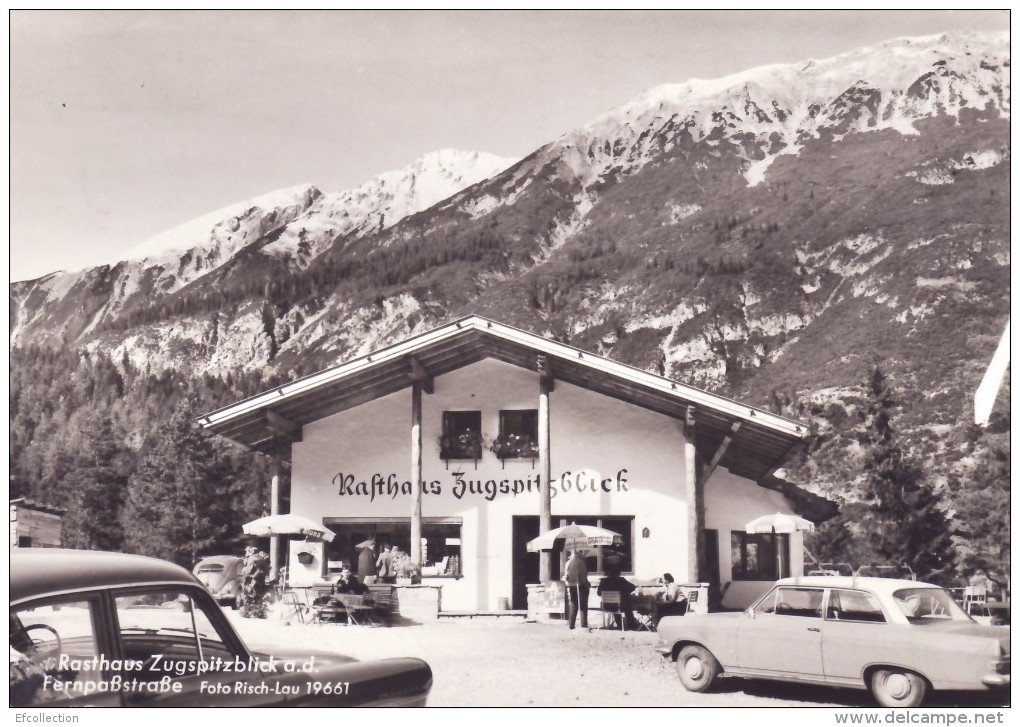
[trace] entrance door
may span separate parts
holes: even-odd
[[[709,610],[715,611],[721,608],[719,548],[719,534],[717,529],[705,529],[705,559],[706,569],[702,576],[700,581],[709,583]]]
[[[537,537],[540,533],[538,516],[514,516],[512,528],[512,609],[523,610],[527,608],[527,583],[539,583],[540,566],[538,553],[527,552],[527,542]]]

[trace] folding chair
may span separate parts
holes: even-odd
[[[298,592],[292,590],[283,592],[282,598],[285,608],[283,618],[286,619],[296,618],[302,624],[306,623],[305,616],[310,614],[310,609]]]
[[[365,614],[372,625],[378,625],[384,623],[388,624],[392,613],[392,590],[390,586],[384,586],[380,587],[372,587],[368,596],[365,600],[366,605],[371,606]]]
[[[646,607],[640,606],[633,609],[634,616],[635,630],[652,632],[656,631],[653,610],[654,606]]]
[[[603,628],[609,628],[610,618],[615,622],[617,617],[619,617],[621,630],[625,630],[626,626],[626,621],[622,609],[622,597],[620,591],[606,591],[601,594],[601,608],[603,615]]]
[[[312,623],[320,624],[334,622],[338,621],[339,615],[343,612],[346,616],[346,610],[338,606],[336,602],[332,599],[332,589],[317,588],[313,590],[313,599],[311,607],[312,611]]]

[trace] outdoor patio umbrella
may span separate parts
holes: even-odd
[[[303,536],[307,539],[330,542],[335,538],[334,533],[323,525],[307,518],[293,514],[279,514],[260,518],[243,525],[243,534],[261,537],[284,536],[288,535]]]
[[[782,578],[782,558],[776,547],[776,535],[807,531],[813,531],[815,526],[810,520],[797,516],[779,512],[759,517],[746,524],[745,529],[748,534],[772,534],[773,549],[776,554],[779,578]]]
[[[532,552],[562,548],[567,550],[586,549],[598,546],[622,545],[623,541],[622,534],[594,526],[572,524],[550,530],[527,543],[527,551]]]

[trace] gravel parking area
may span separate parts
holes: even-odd
[[[336,650],[363,659],[413,655],[425,659],[433,669],[434,683],[429,706],[620,706],[778,707],[801,706],[872,706],[867,694],[848,691],[798,687],[762,682],[724,681],[710,694],[690,694],[678,683],[673,664],[655,652],[656,634],[597,629],[590,632],[578,629],[571,631],[563,624],[524,623],[518,618],[445,619],[430,624],[373,628],[336,624],[314,625],[291,624],[272,619],[261,621],[244,619],[230,613],[241,634],[253,648],[271,651],[274,645]]]

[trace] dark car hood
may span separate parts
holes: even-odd
[[[261,660],[267,661],[273,656],[276,660],[297,661],[303,663],[313,657],[315,665],[324,667],[360,661],[353,657],[326,650],[304,649],[275,649],[271,652],[265,651],[253,651],[252,654]]]
[[[424,660],[411,657],[391,658],[363,661],[345,655],[319,650],[275,650],[271,653],[252,653],[261,660],[273,659],[278,663],[291,662],[295,668],[290,671],[284,666],[281,680],[307,684],[310,675],[317,681],[350,683],[350,691],[348,696],[339,697],[335,706],[401,706],[406,699],[419,700],[430,691],[433,681],[432,670]],[[313,703],[317,706],[327,706],[315,699],[316,694],[306,691],[289,704]]]

